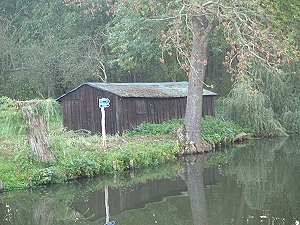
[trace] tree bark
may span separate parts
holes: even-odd
[[[28,126],[28,132],[27,134],[29,143],[32,149],[33,153],[36,153],[42,162],[47,162],[53,160],[55,160],[55,158],[52,154],[51,150],[49,146],[49,140],[48,135],[45,128],[43,117],[34,112],[34,109],[37,103],[37,101],[22,101],[18,103],[21,110],[23,111],[24,115],[24,119],[26,123]]]
[[[209,23],[204,15],[201,15],[192,17],[192,30],[193,34],[192,51],[190,65],[190,69],[188,87],[188,94],[187,99],[185,121],[184,123],[187,134],[188,146],[189,152],[204,152],[204,148],[201,135],[202,104],[203,89],[203,85],[207,60],[207,52],[209,36],[216,24],[216,21],[214,21]]]

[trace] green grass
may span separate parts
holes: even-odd
[[[34,187],[46,184],[63,182],[69,180],[84,177],[91,177],[104,174],[108,175],[122,172],[130,167],[129,161],[133,161],[135,169],[147,168],[151,168],[159,166],[169,162],[177,162],[176,154],[180,148],[177,140],[172,134],[173,129],[178,127],[183,124],[183,119],[167,121],[161,124],[154,124],[144,123],[132,131],[125,132],[122,136],[107,136],[107,148],[105,153],[102,144],[102,137],[98,135],[88,137],[74,136],[73,131],[67,131],[62,127],[61,118],[60,107],[57,107],[55,102],[47,100],[47,102],[38,106],[37,112],[46,114],[47,127],[50,140],[50,147],[56,158],[56,161],[45,163],[41,163],[37,157],[32,153],[27,140],[26,127],[18,111],[13,102],[5,98],[0,104],[1,109],[0,118],[1,121],[8,124],[11,129],[0,132],[0,180],[2,180],[4,190],[22,188],[26,188],[31,185]],[[238,126],[232,123],[219,118],[205,117],[202,122],[202,133],[204,140],[215,146],[223,140],[228,140],[227,144],[231,144],[230,140],[239,133],[244,132],[249,132],[250,130]],[[11,114],[13,119],[6,118]],[[50,110],[42,109],[49,106]],[[113,166],[113,162],[116,167],[114,170]],[[5,112],[7,109],[10,113]]]
[[[215,118],[208,116],[207,116],[202,119],[202,136],[204,140],[205,140],[214,146],[215,146],[221,143],[225,144],[225,145],[231,142],[236,135],[242,133],[247,133],[249,134],[254,132],[249,128],[245,128],[238,125],[230,121],[227,121],[222,118]]]
[[[5,190],[16,189],[23,189],[27,187],[28,187],[28,177],[32,171],[29,170],[25,171],[21,169],[19,165],[17,166],[15,162],[10,160],[6,158],[0,157],[0,173],[4,191]]]

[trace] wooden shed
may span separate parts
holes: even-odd
[[[85,83],[56,99],[62,103],[63,121],[64,126],[70,130],[77,130],[82,129],[89,130],[94,134],[101,131],[101,110],[99,107],[99,99],[107,97],[110,101],[110,107],[105,108],[106,124],[106,132],[110,134],[120,134],[125,130],[131,130],[143,122],[158,123],[172,119],[177,119],[185,117],[186,98],[188,91],[188,82],[166,82],[164,83]],[[202,115],[210,115],[214,116],[214,99],[215,93],[204,89],[203,96],[203,108]]]

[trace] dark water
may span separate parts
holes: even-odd
[[[11,224],[18,225],[31,224],[35,225],[78,224],[104,224],[108,221],[115,221],[115,225],[146,225],[150,224],[179,225],[193,224],[198,225],[233,225],[254,224],[277,225],[299,225],[300,213],[300,138],[290,138],[288,139],[264,140],[257,140],[245,147],[240,146],[234,154],[229,154],[225,162],[217,166],[206,168],[212,162],[213,156],[207,160],[208,155],[200,155],[196,158],[183,158],[180,165],[165,166],[141,172],[135,171],[124,176],[77,181],[72,183],[29,191],[3,192],[0,201],[0,224]]]

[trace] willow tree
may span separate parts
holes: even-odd
[[[172,49],[176,49],[176,54],[173,54],[177,59],[183,70],[186,70],[188,81],[188,92],[183,133],[183,141],[182,146],[186,152],[202,152],[206,149],[201,136],[202,100],[203,87],[208,55],[207,53],[208,43],[211,33],[215,30],[222,29],[227,43],[232,48],[226,54],[223,64],[228,66],[228,72],[232,73],[232,79],[240,82],[242,73],[245,78],[252,76],[248,71],[251,66],[252,60],[257,59],[265,67],[269,67],[271,71],[276,71],[281,64],[290,60],[284,56],[282,49],[288,52],[290,43],[286,42],[285,33],[281,31],[271,6],[261,1],[226,0],[212,1],[203,0],[197,1],[189,0],[181,1],[139,0],[122,0],[114,2],[107,0],[106,5],[107,8],[106,13],[113,17],[117,16],[119,11],[139,15],[145,19],[138,26],[142,26],[146,23],[152,21],[159,21],[163,22],[168,21],[168,26],[161,30],[161,40],[157,45],[162,49],[161,63],[164,63],[165,55],[172,53]],[[92,12],[104,10],[92,2],[90,11]],[[249,83],[249,79],[243,79],[242,82]],[[293,55],[293,51],[289,51],[289,56]],[[66,2],[79,2],[75,1],[69,0]],[[80,1],[85,4],[89,1]]]
[[[202,101],[203,84],[207,61],[207,51],[208,41],[213,30],[223,29],[224,33],[224,37],[231,48],[226,54],[223,64],[228,67],[228,71],[232,74],[232,81],[246,84],[251,82],[253,61],[259,61],[263,67],[268,67],[270,71],[277,72],[280,65],[289,61],[289,58],[285,57],[282,50],[287,50],[290,45],[285,39],[283,32],[276,25],[276,20],[269,5],[264,4],[260,2],[238,1],[208,1],[198,5],[193,2],[188,2],[182,5],[178,14],[173,15],[174,19],[173,31],[162,34],[166,44],[170,40],[176,46],[182,57],[186,62],[183,66],[188,69],[189,84],[185,120],[184,124],[187,132],[189,151],[198,152],[203,150],[201,134],[201,123]],[[186,49],[184,43],[180,43],[181,26],[178,24],[183,24],[190,29],[192,35],[191,50],[191,55]],[[255,94],[255,90],[251,90],[252,86],[247,86],[249,92]],[[291,57],[294,51],[290,51]]]

